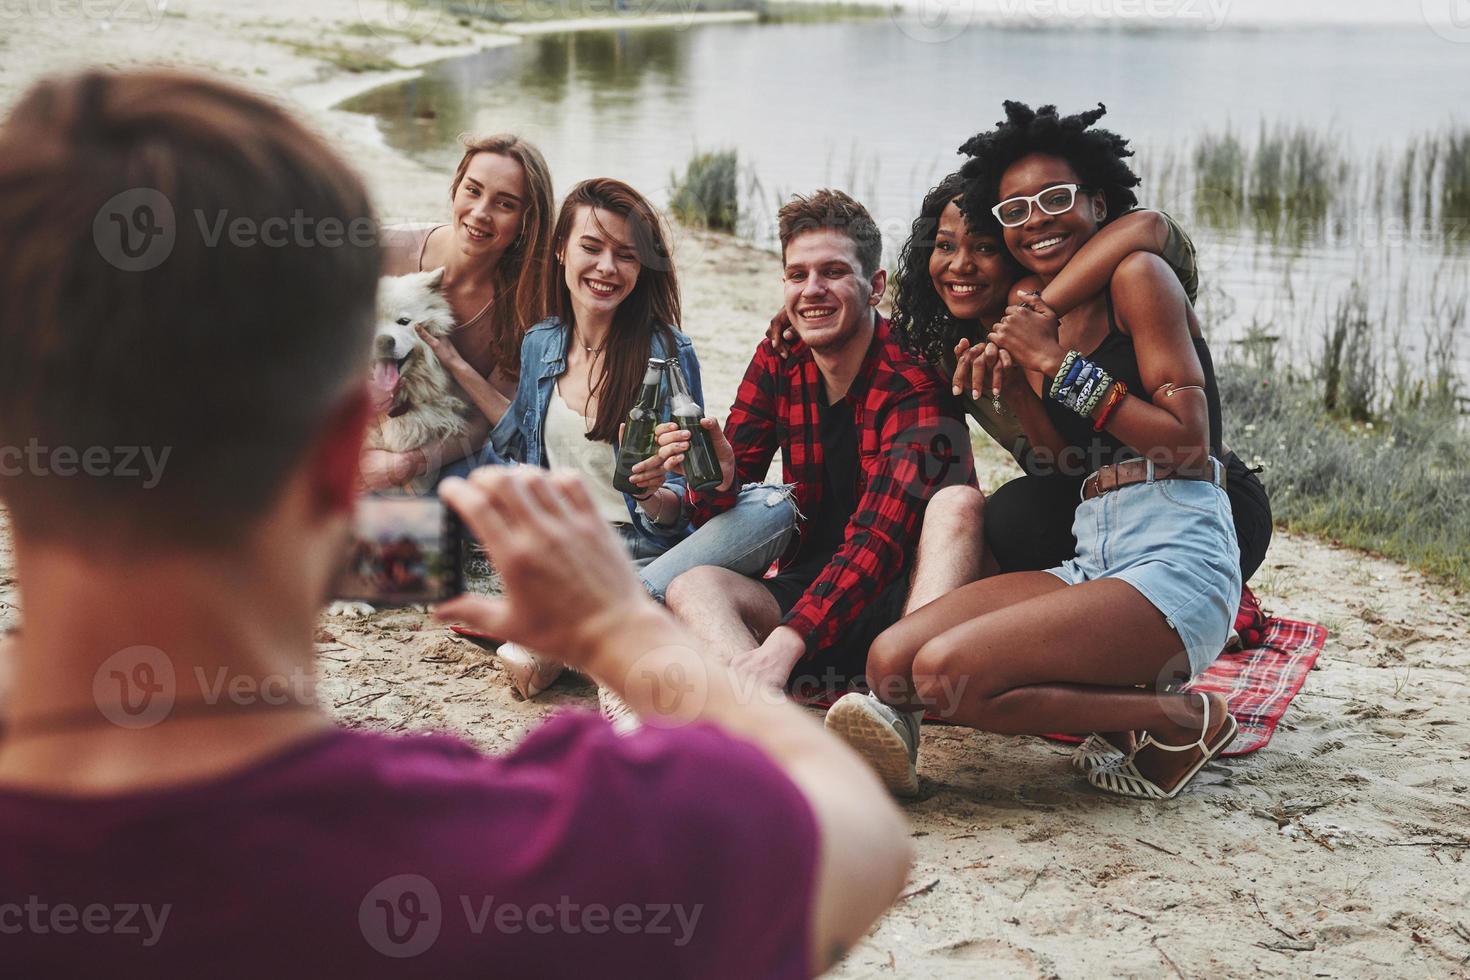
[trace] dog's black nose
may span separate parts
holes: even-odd
[[[381,334],[375,337],[375,356],[382,358],[391,358],[394,354],[394,338],[385,334]]]

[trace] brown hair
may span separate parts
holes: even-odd
[[[619,426],[634,404],[650,356],[655,330],[663,333],[666,357],[676,354],[670,327],[678,327],[681,317],[679,288],[666,233],[659,216],[646,199],[626,183],[610,178],[591,178],[574,186],[563,201],[552,237],[554,257],[565,249],[578,208],[585,206],[621,215],[627,220],[641,267],[635,287],[617,308],[608,340],[602,377],[593,382],[592,392],[598,399],[597,417],[587,439],[615,444]],[[550,312],[567,325],[567,344],[570,349],[574,314],[561,260],[548,262],[545,291],[550,301]]]
[[[521,344],[524,333],[547,314],[545,280],[546,250],[551,239],[552,212],[554,207],[553,185],[548,167],[540,151],[531,143],[513,134],[498,134],[484,137],[461,136],[460,140],[465,149],[455,171],[450,188],[451,201],[456,194],[472,159],[480,153],[493,153],[516,160],[524,171],[528,194],[521,232],[500,259],[495,274],[495,292],[489,318],[492,334],[492,350],[498,364],[514,377],[519,373]]]
[[[880,266],[882,248],[881,233],[865,207],[840,190],[822,189],[809,196],[796,195],[778,210],[779,234],[783,259],[789,242],[800,234],[814,230],[831,229],[846,235],[854,242],[862,274],[866,277],[872,277]]]
[[[0,240],[8,243],[0,271],[0,453],[23,445],[54,453],[51,466],[8,467],[1,485],[19,531],[37,538],[145,540],[210,546],[237,540],[251,520],[269,509],[302,454],[367,364],[379,257],[376,223],[363,184],[325,144],[270,101],[221,82],[170,71],[94,71],[42,81],[27,92],[0,129]],[[164,461],[152,484],[136,472],[142,452]],[[77,468],[78,455],[96,464]]]

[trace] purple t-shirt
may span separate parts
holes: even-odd
[[[7,976],[210,977],[489,977],[582,976],[793,977],[806,975],[809,919],[818,849],[814,816],[795,785],[754,747],[705,725],[616,737],[597,715],[571,711],[547,721],[510,754],[495,758],[442,734],[400,737],[340,730],[312,738],[229,777],[175,788],[102,797],[76,798],[0,790],[0,972]]]

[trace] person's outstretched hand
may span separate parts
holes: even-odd
[[[583,667],[601,640],[619,630],[625,622],[654,607],[631,568],[625,549],[597,512],[580,478],[573,474],[551,474],[540,467],[502,467],[477,468],[468,479],[447,478],[438,485],[441,498],[459,514],[499,571],[504,587],[504,597],[461,596],[439,605],[434,613],[440,620],[452,620],[553,656],[574,667]]]

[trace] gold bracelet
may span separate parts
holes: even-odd
[[[1172,382],[1167,382],[1154,391],[1153,398],[1157,398],[1160,392],[1164,393],[1165,397],[1172,397],[1173,394],[1180,391],[1195,390],[1205,391],[1205,387],[1198,385],[1177,386]]]

